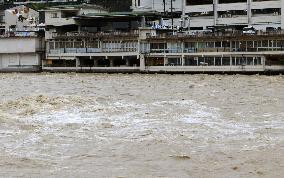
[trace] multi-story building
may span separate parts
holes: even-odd
[[[2,12],[2,25],[0,37],[0,71],[30,71],[40,71],[41,61],[44,53],[44,41],[43,37],[37,35],[38,29],[38,23],[39,13],[36,11],[23,5],[19,5],[8,9]]]
[[[18,6],[17,6],[5,10],[5,31],[35,31],[36,27],[39,23],[39,12],[36,11],[26,6],[22,5]]]
[[[0,39],[0,70],[1,72],[6,71],[12,71],[16,72],[27,71],[31,72],[32,71],[40,71],[41,62],[42,58],[44,43],[43,44],[43,39],[35,35],[31,35],[27,36],[2,36]]]
[[[252,26],[258,30],[266,30],[267,27],[278,28],[284,29],[284,0],[201,0],[133,0],[132,8],[135,10],[151,10],[163,12],[164,11],[171,12],[173,6],[173,11],[177,11],[184,12],[188,16],[189,24],[190,29],[195,30],[204,30],[210,27],[232,27],[236,29],[241,29],[245,26]]]
[[[96,7],[91,11],[87,11],[83,14],[84,8],[76,10],[74,14],[74,8],[66,7],[64,8],[53,8],[45,11],[47,17],[56,17],[56,24],[53,24],[53,20],[46,18],[46,25],[53,29],[52,34],[46,40],[46,58],[42,63],[42,69],[48,71],[70,71],[107,72],[254,72],[252,73],[272,71],[283,72],[284,68],[283,62],[284,52],[284,34],[280,31],[268,33],[264,32],[259,32],[253,35],[247,35],[243,34],[239,31],[216,33],[197,33],[195,34],[180,32],[176,29],[158,28],[153,27],[153,23],[164,17],[162,13],[145,11],[141,12],[137,11],[131,12],[117,12],[107,13],[99,11]],[[68,20],[55,14],[63,14],[69,9],[72,13],[69,12]],[[72,22],[71,27],[69,22]]]
[[[89,5],[64,5],[52,7],[44,10],[45,16],[45,40],[30,32],[13,30],[8,30],[0,41],[1,48],[0,53],[0,70],[8,71],[15,70],[32,70],[57,71],[100,72],[183,72],[214,72],[243,73],[284,72],[284,33],[280,30],[266,32],[257,30],[257,33],[247,34],[237,30],[229,31],[224,31],[185,33],[182,28],[173,28],[161,25],[164,19],[180,15],[179,23],[189,19],[192,25],[196,17],[196,26],[190,26],[194,29],[204,29],[209,27],[228,26],[237,28],[249,25],[249,17],[253,20],[253,15],[247,15],[234,17],[222,14],[222,18],[212,19],[210,15],[206,16],[199,14],[195,16],[188,12],[189,8],[200,6],[201,9],[211,5],[180,6],[181,11],[177,10],[173,14],[167,10],[169,1],[164,1],[166,6],[161,6],[163,10],[153,11],[142,4],[142,1],[138,1],[134,5],[141,7],[132,12],[109,12],[99,6]],[[33,15],[24,16],[12,9],[6,10],[5,18],[13,19],[5,22],[6,24],[17,20],[16,24],[11,24],[7,27],[17,27],[18,22],[33,18],[25,18]],[[228,25],[222,24],[214,24],[214,20],[219,22],[227,18],[236,19],[247,18],[247,23],[237,23],[233,20],[228,21]],[[174,7],[178,8],[178,2],[188,3],[188,1],[171,1],[170,6],[170,11],[174,11]],[[258,28],[266,28],[260,24],[258,24]],[[42,47],[46,48],[44,57]],[[217,14],[222,11],[218,10],[212,14]],[[40,26],[32,23],[28,26]],[[281,16],[274,12],[274,16]],[[186,11],[190,18],[186,17]],[[218,7],[222,4],[220,0]],[[25,7],[23,11],[29,10]],[[226,13],[230,13],[229,9]]]

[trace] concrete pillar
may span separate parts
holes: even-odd
[[[248,25],[252,25],[252,0],[247,0],[247,13],[248,21]]]
[[[130,67],[130,59],[128,58],[124,59],[126,60],[126,66]]]
[[[146,27],[146,21],[145,16],[142,16],[141,21],[141,27],[144,28]]]
[[[181,6],[182,14],[182,27],[184,27],[185,29],[186,25],[186,19],[185,21],[186,17],[185,14],[186,0],[182,0]]]
[[[218,23],[218,6],[219,0],[213,0],[213,5],[214,19],[214,25],[215,27]]]
[[[139,5],[137,5],[137,0],[132,0],[132,7],[135,8]]]
[[[78,57],[75,58],[76,62],[76,69],[77,71],[80,65],[80,61]]]
[[[281,0],[281,28],[283,31],[284,27],[284,0]]]
[[[45,41],[46,47],[46,53],[50,53],[50,48],[49,41],[47,41],[46,43]]]
[[[93,57],[94,61],[94,67],[98,67],[98,59],[94,58]]]
[[[2,69],[2,62],[3,64],[2,59],[2,55],[0,55],[0,69]]]
[[[181,61],[182,59],[181,65],[184,66],[185,66],[185,56],[182,56]]]
[[[266,63],[266,57],[265,56],[261,56],[261,61],[263,66],[265,67]]]
[[[164,65],[165,67],[167,63],[168,65],[168,58],[166,57],[164,57]]]
[[[113,58],[109,58],[110,63],[110,67],[114,67],[114,59]]]
[[[18,53],[17,56],[18,65],[21,66],[22,65],[21,62],[21,54]]]
[[[183,41],[181,43],[181,47],[182,59],[181,57],[182,61],[182,64],[181,62],[182,66],[184,66],[185,62],[185,57],[184,52],[185,50],[184,49],[185,45]]]
[[[144,71],[146,67],[145,64],[145,57],[142,53],[140,56],[140,71]]]

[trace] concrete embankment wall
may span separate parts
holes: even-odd
[[[46,72],[67,72],[90,73],[158,73],[179,74],[198,74],[202,73],[207,74],[273,74],[277,74],[284,73],[284,66],[267,66],[264,68],[249,68],[251,69],[239,68],[240,69],[235,68],[233,69],[229,67],[211,68],[213,67],[193,67],[185,68],[187,67],[182,68],[174,67],[147,67],[144,69],[142,69],[138,67],[76,67],[43,67],[43,71]]]
[[[1,38],[0,41],[0,71],[3,72],[28,72],[41,71],[41,65],[42,57],[43,55],[39,52],[38,51],[43,48],[41,38],[33,37],[10,37],[8,38]]]

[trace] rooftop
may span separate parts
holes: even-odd
[[[76,5],[61,5],[49,7],[42,11],[48,11],[61,10],[65,11],[63,10],[80,10],[84,8],[85,9],[96,9],[103,10],[107,11],[108,10],[100,6],[91,4],[78,4]]]
[[[159,18],[163,16],[163,14],[155,11],[151,11],[153,12],[119,12],[101,13],[90,13],[82,15],[77,16],[76,18],[79,19],[100,19],[102,18],[107,20],[109,19],[113,20],[114,19],[136,19],[138,18],[145,17],[148,19],[155,19]]]

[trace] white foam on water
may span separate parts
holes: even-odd
[[[140,104],[138,103],[125,101],[107,102],[95,102],[91,100],[81,105],[75,103],[67,105],[59,109],[52,109],[48,106],[42,109],[37,113],[31,116],[22,116],[21,121],[32,124],[36,123],[43,126],[35,132],[41,136],[36,137],[33,133],[26,137],[26,141],[20,141],[14,145],[9,145],[10,149],[14,147],[17,151],[13,151],[15,155],[17,152],[22,154],[21,148],[26,147],[31,147],[38,142],[41,142],[41,138],[45,135],[51,134],[55,136],[68,136],[68,124],[74,124],[78,125],[73,136],[77,138],[84,137],[86,130],[92,132],[94,136],[106,141],[115,138],[131,140],[134,139],[152,139],[154,134],[164,139],[173,140],[178,128],[181,124],[185,126],[184,128],[190,132],[195,129],[194,136],[196,138],[205,140],[212,139],[228,138],[241,140],[243,139],[256,137],[254,133],[265,126],[272,126],[279,123],[279,121],[274,123],[268,120],[268,122],[258,126],[252,125],[256,123],[251,123],[228,120],[223,117],[219,108],[207,106],[205,102],[201,104],[193,100],[187,100],[159,101]],[[35,149],[32,154],[39,154]],[[242,112],[237,114],[241,116]],[[59,127],[64,129],[56,129]]]
[[[80,110],[73,109],[71,110],[55,111],[48,113],[40,113],[35,115],[28,119],[29,122],[35,122],[33,121],[42,122],[49,125],[57,125],[62,124],[60,125],[71,124],[80,124],[93,122],[95,121],[94,119],[95,117],[90,118],[88,115],[84,115],[84,114],[80,112]]]

